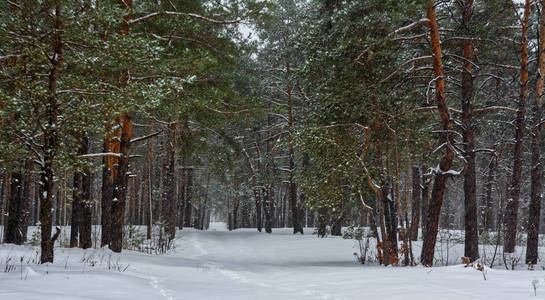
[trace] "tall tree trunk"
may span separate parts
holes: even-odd
[[[422,165],[422,178],[421,209],[421,227],[422,237],[425,237],[428,221],[429,205],[430,191],[430,187],[432,180],[432,176],[424,172],[429,169],[426,165]]]
[[[10,187],[11,173],[8,172],[2,175],[2,183],[0,193],[0,226],[2,226],[3,227],[2,236],[5,240],[5,233],[7,228],[7,224],[5,224],[5,216],[8,215],[9,197],[10,192],[9,191]],[[4,240],[0,239],[0,243]]]
[[[253,192],[254,192],[254,196],[256,211],[256,227],[258,231],[258,232],[262,232],[263,222],[262,212],[263,208],[262,194],[259,187],[255,186]]]
[[[293,142],[294,127],[293,108],[292,89],[292,85],[289,78],[291,71],[290,65],[289,61],[285,61],[287,81],[288,80],[286,93],[287,97],[288,121],[288,144],[289,166],[289,184],[290,188],[289,200],[291,213],[292,217],[293,229],[294,234],[299,233],[303,234],[303,230],[302,226],[299,221],[299,211],[297,203],[297,198],[296,183],[294,182],[295,162],[295,154]]]
[[[79,235],[80,241],[79,246],[84,249],[92,247],[92,211],[93,203],[91,197],[91,171],[86,167],[81,174],[81,222],[79,225]],[[87,136],[82,137],[81,152],[85,154],[89,152],[89,140]]]
[[[202,207],[201,210],[201,214],[199,217],[199,228],[200,230],[204,230],[206,226],[205,227],[206,220],[206,216],[208,209],[208,192],[210,181],[211,172],[208,170],[207,174],[207,178],[206,185],[203,197]],[[236,229],[236,210],[232,210],[234,211],[233,220],[233,228]],[[236,200],[238,196],[235,192],[235,200]]]
[[[29,224],[31,215],[31,210],[30,205],[32,197],[32,194],[34,187],[32,172],[33,168],[33,162],[30,158],[25,161],[25,172],[23,182],[24,189],[23,193],[22,212],[21,219],[22,217],[22,239],[24,243],[27,239],[28,228]]]
[[[506,233],[504,247],[504,254],[510,254],[514,253],[516,244],[516,238],[518,223],[518,216],[520,193],[523,158],[523,143],[525,124],[525,118],[526,100],[528,92],[528,51],[527,47],[528,41],[528,27],[531,5],[529,0],[525,1],[523,20],[521,25],[522,29],[522,34],[520,47],[521,63],[520,86],[520,92],[516,122],[515,143],[513,157],[513,165],[510,190],[507,202],[505,219],[506,225]]]
[[[116,167],[119,163],[119,158],[115,156],[108,156],[103,159],[102,193],[101,196],[101,206],[102,210],[101,219],[102,228],[101,233],[101,247],[103,247],[110,244],[111,240],[111,227],[112,213],[111,211],[112,201],[114,197],[114,184],[118,175],[118,172]],[[119,154],[120,152],[120,144],[119,140],[121,136],[121,131],[120,126],[116,126],[116,129],[112,131],[112,127],[106,122],[105,129],[104,152],[109,152]],[[120,122],[119,118],[116,118],[116,123]]]
[[[542,182],[543,172],[540,160],[541,144],[541,137],[543,97],[543,93],[545,70],[545,0],[541,0],[541,10],[539,32],[538,57],[538,67],[535,98],[532,129],[532,159],[531,182],[531,191],[527,237],[526,263],[534,265],[537,263],[538,255],[539,227],[540,223],[541,204],[543,187]]]
[[[485,187],[485,191],[484,196],[485,197],[483,205],[484,206],[483,219],[483,230],[489,231],[495,229],[495,215],[493,214],[494,210],[494,204],[492,200],[492,195],[495,172],[495,168],[497,159],[493,154],[491,157],[490,163],[488,165],[488,172],[486,182],[484,183]]]
[[[464,255],[472,262],[479,258],[478,241],[477,209],[476,192],[476,173],[474,143],[474,126],[472,117],[473,111],[473,79],[472,74],[474,50],[473,42],[469,37],[463,40],[462,45],[464,62],[461,81],[462,85],[462,96],[461,98],[463,134],[465,166],[464,171],[464,202],[465,214],[464,220],[465,232]],[[462,28],[471,28],[472,15],[473,11],[473,0],[466,0],[463,2],[458,2],[462,13]]]
[[[397,245],[398,241],[397,236],[398,221],[398,217],[396,209],[396,202],[393,197],[397,197],[397,192],[394,186],[392,184],[390,197],[387,197],[388,193],[383,190],[383,193],[385,204],[388,208],[387,210],[389,214],[387,219],[389,222],[388,231],[388,235],[390,243],[389,248],[389,252],[391,256],[390,263],[393,263],[393,258],[397,258],[398,254],[398,249]]]
[[[152,200],[153,190],[152,174],[153,170],[153,141],[149,140],[148,139],[146,147],[146,158],[144,186],[146,187],[145,192],[143,195],[143,203],[146,207],[146,218],[145,223],[147,228],[146,233],[146,237],[148,240],[151,239],[152,232],[153,218]],[[150,121],[151,125],[149,129],[149,135],[154,131],[154,120]]]
[[[53,21],[54,23],[54,35],[52,59],[50,59],[51,67],[48,77],[48,96],[46,106],[47,121],[44,125],[43,140],[43,147],[44,151],[43,160],[41,167],[40,190],[40,201],[41,205],[40,212],[41,234],[41,263],[53,262],[54,256],[54,244],[60,233],[59,229],[52,238],[52,212],[55,190],[54,185],[55,183],[54,162],[59,146],[57,128],[57,121],[59,105],[57,101],[57,82],[59,75],[59,70],[62,63],[63,51],[61,12],[61,0],[56,0],[55,4]]]
[[[232,225],[233,229],[237,229],[238,227],[238,212],[239,208],[238,187],[238,181],[237,179],[235,169],[236,171],[236,157],[235,159],[233,169],[233,180],[234,196],[232,214],[232,220],[233,224]],[[210,177],[210,173],[209,171],[207,181],[206,196],[208,193],[208,188]]]
[[[452,148],[454,144],[454,135],[452,132],[454,129],[454,123],[450,116],[445,94],[445,83],[443,71],[442,56],[438,27],[435,10],[435,1],[427,0],[427,14],[433,57],[433,69],[435,85],[435,100],[442,123],[442,127],[445,136],[444,155],[439,164],[439,168],[436,172],[432,189],[432,194],[429,206],[426,234],[424,236],[421,255],[421,261],[424,266],[432,266],[434,257],[434,252],[438,230],[439,218],[444,194],[449,171],[455,154]]]
[[[23,225],[22,221],[23,217],[22,215],[23,205],[23,195],[24,191],[23,178],[22,174],[19,172],[13,172],[11,176],[10,189],[10,195],[9,204],[7,209],[8,213],[7,226],[6,226],[4,242],[7,243],[11,243],[20,245],[24,243],[23,238],[22,229]]]
[[[186,164],[184,157],[182,155],[182,160],[181,165],[182,163],[181,174],[181,179],[180,179],[182,187],[181,188],[181,196],[180,194],[181,200],[181,204],[180,211],[181,209],[180,218],[181,223],[179,224],[180,228],[181,230],[182,228],[187,226],[186,223],[186,212],[187,190],[187,169],[185,168]]]
[[[117,176],[117,172],[114,167],[114,166],[118,164],[118,158],[113,156],[107,156],[103,158],[101,201],[101,207],[102,211],[101,216],[101,247],[103,247],[110,244],[111,240],[111,208],[113,196],[114,185],[115,177]],[[110,152],[118,154],[119,152],[119,143],[118,139],[120,135],[119,128],[112,132],[111,127],[107,122],[105,128],[105,136],[103,150],[105,153]]]
[[[269,187],[269,210],[271,217],[271,222],[270,226],[274,228],[276,228],[275,208],[275,193],[274,182],[272,182]]]
[[[184,222],[184,226],[187,227],[193,227],[192,221],[193,203],[193,168],[186,168],[185,170],[186,175],[185,190],[184,195],[185,193],[185,201]]]
[[[168,132],[167,149],[168,162],[166,178],[167,178],[166,197],[168,205],[168,216],[166,216],[167,224],[167,232],[171,240],[175,238],[176,229],[177,203],[177,193],[178,189],[177,185],[178,181],[177,162],[177,149],[178,127],[178,123],[174,122],[169,124]]]
[[[318,210],[317,235],[322,238],[326,236],[327,232],[326,228],[327,224],[327,208],[321,207]]]
[[[110,249],[115,252],[121,252],[122,248],[125,207],[127,197],[128,177],[131,141],[132,133],[132,118],[127,112],[123,116],[122,132],[120,142],[120,155],[117,168],[117,176],[115,177],[113,195],[111,210],[111,238]]]
[[[82,172],[76,171],[73,176],[73,190],[72,213],[71,220],[70,243],[70,247],[79,247],[80,226],[82,221]],[[81,154],[81,146],[77,154]]]
[[[422,191],[421,193],[422,188],[420,182],[420,171],[418,166],[412,166],[412,195],[411,218],[412,216],[410,231],[410,238],[413,242],[418,240],[418,234],[420,218],[421,202],[421,197]]]
[[[261,192],[263,196],[264,201],[263,205],[263,209],[265,216],[265,230],[267,233],[271,233],[272,231],[271,223],[270,204],[271,201],[269,191],[271,190],[266,186],[261,188]]]

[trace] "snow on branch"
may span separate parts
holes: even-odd
[[[241,17],[234,20],[219,20],[207,17],[197,14],[193,13],[189,13],[174,11],[170,11],[156,12],[150,13],[141,17],[132,19],[127,21],[127,24],[130,25],[141,23],[159,16],[182,16],[209,23],[223,25],[233,24],[237,24],[241,22],[247,18],[251,15],[256,13],[261,9],[256,9],[250,11]]]
[[[396,35],[402,32],[408,31],[413,29],[420,25],[428,23],[430,20],[427,18],[423,18],[419,20],[410,24],[399,28],[390,33],[386,36],[387,40],[392,38]],[[370,45],[363,51],[362,51],[354,61],[354,62],[358,63],[361,58],[367,53],[368,53],[370,49],[380,44],[382,42],[380,41]]]
[[[163,131],[161,130],[154,133],[144,136],[135,138],[130,140],[130,144],[131,143],[142,141],[148,139],[157,135],[161,133]]]
[[[89,158],[106,157],[111,157],[109,156],[117,157],[121,157],[121,153],[105,152],[103,153],[95,153],[79,155],[78,157],[83,158]]]
[[[432,56],[423,56],[419,57],[413,58],[407,61],[402,64],[393,72],[385,78],[379,82],[381,83],[381,84],[387,81],[393,77],[396,74],[401,71],[401,69],[407,65],[418,61],[432,59]]]
[[[360,191],[358,191],[360,199],[360,201],[364,209],[371,211],[373,211],[373,208],[367,204],[366,204]]]
[[[506,111],[516,113],[517,111],[518,110],[513,108],[501,106],[491,106],[489,107],[488,107],[480,109],[476,109],[475,108],[474,113],[483,113],[493,111]]]
[[[420,25],[428,23],[430,20],[427,18],[423,18],[406,26],[402,27],[399,28],[389,34],[388,35],[389,38],[392,37],[397,34],[402,32],[411,30],[416,27]]]

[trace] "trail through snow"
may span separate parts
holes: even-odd
[[[36,248],[26,246],[0,245],[0,267],[4,270],[7,265],[18,266],[21,257],[25,257],[22,276],[18,270],[0,273],[0,299],[157,299],[161,300],[212,299],[260,300],[285,299],[328,299],[332,300],[389,298],[387,299],[535,299],[531,283],[534,278],[540,279],[540,285],[545,287],[545,271],[523,271],[489,270],[486,282],[480,272],[460,265],[434,268],[362,266],[354,262],[352,241],[334,237],[319,239],[310,234],[294,236],[289,229],[275,229],[273,234],[259,233],[247,228],[230,232],[225,230],[224,224],[216,223],[208,232],[185,229],[177,233],[176,249],[165,255],[150,255],[127,251],[119,255],[104,249],[59,249],[55,251],[56,262],[49,266],[32,264],[29,260],[36,255]],[[112,264],[130,265],[124,273],[105,267]],[[538,288],[538,297],[545,297],[545,288]],[[83,257],[87,258],[86,266],[81,262]],[[32,276],[24,276],[25,271]]]

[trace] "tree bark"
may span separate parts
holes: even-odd
[[[167,232],[171,240],[175,238],[176,229],[177,205],[177,193],[178,189],[177,185],[178,181],[177,162],[177,149],[178,127],[177,123],[175,122],[169,124],[168,132],[167,151],[168,161],[166,179],[167,179],[166,196],[168,207],[168,212],[166,217],[167,223]]]
[[[494,208],[494,204],[492,200],[492,195],[495,172],[496,162],[497,158],[492,155],[491,159],[488,165],[488,173],[486,178],[485,187],[485,193],[484,197],[485,197],[483,205],[484,207],[483,216],[483,230],[490,231],[495,229],[495,221]]]
[[[73,190],[72,213],[71,220],[70,243],[70,247],[79,247],[79,241],[80,227],[82,220],[82,172],[76,171],[73,176]],[[77,154],[81,154],[81,146],[80,148]]]
[[[318,209],[318,214],[317,231],[317,235],[322,238],[326,236],[327,232],[326,230],[327,222],[327,208],[324,208],[322,207]]]
[[[412,200],[411,213],[412,221],[411,219],[410,238],[413,242],[418,240],[418,234],[420,218],[421,200],[421,191],[422,189],[420,183],[420,171],[418,166],[412,166]]]
[[[295,162],[295,154],[293,142],[294,126],[293,110],[292,87],[289,77],[291,72],[290,63],[286,60],[286,75],[288,78],[287,89],[286,93],[287,97],[288,121],[288,144],[289,166],[289,183],[290,189],[289,200],[291,213],[292,217],[293,229],[294,234],[299,233],[303,234],[303,229],[299,221],[298,213],[299,213],[297,201],[296,183],[294,182]]]
[[[532,130],[532,150],[531,189],[531,195],[530,199],[529,212],[526,260],[527,264],[536,265],[538,258],[538,251],[539,231],[542,195],[543,188],[542,185],[542,179],[543,175],[542,166],[540,162],[541,142],[541,125],[543,102],[543,93],[545,70],[545,0],[541,0],[541,9],[539,31],[538,58],[538,75],[536,85],[536,91],[534,107]]]
[[[91,248],[92,246],[92,241],[91,237],[92,233],[92,209],[93,205],[91,197],[91,171],[86,167],[81,173],[81,222],[79,225],[79,246],[84,249]],[[83,154],[89,153],[89,140],[87,136],[84,136],[82,139],[81,149]]]
[[[130,142],[132,135],[132,118],[128,113],[124,113],[123,119],[122,130],[120,142],[120,155],[117,168],[117,175],[115,178],[112,203],[111,228],[111,238],[110,249],[115,252],[121,252],[123,244],[123,233],[125,208],[127,196],[129,161],[131,143]]]
[[[10,197],[8,207],[8,213],[7,226],[6,226],[4,242],[7,243],[11,243],[20,245],[24,243],[22,231],[23,223],[23,191],[24,193],[23,177],[20,172],[13,172],[11,176],[10,189]]]
[[[56,0],[55,4],[53,21],[54,23],[54,35],[52,60],[50,60],[51,66],[48,76],[48,95],[46,105],[46,110],[47,120],[44,125],[43,140],[43,145],[44,153],[41,167],[40,186],[40,201],[41,205],[40,212],[41,234],[41,252],[40,263],[53,262],[54,256],[54,244],[60,232],[58,229],[56,233],[52,238],[52,212],[55,190],[54,186],[55,182],[54,162],[59,146],[57,127],[57,121],[59,105],[57,101],[57,82],[59,75],[59,70],[62,63],[63,47],[61,13],[61,0]]]
[[[186,175],[185,190],[184,195],[185,193],[185,201],[184,222],[184,226],[187,227],[193,227],[192,221],[193,203],[193,169],[191,168],[186,168],[185,171]]]
[[[152,200],[153,188],[152,176],[153,166],[153,141],[148,139],[146,147],[146,153],[145,178],[143,181],[145,187],[145,191],[142,196],[143,201],[146,208],[145,223],[147,228],[146,233],[146,237],[148,240],[151,239],[153,220]],[[154,122],[150,121],[151,125],[149,129],[149,134],[153,133],[154,127]]]
[[[111,208],[113,196],[114,177],[118,172],[114,172],[114,164],[117,164],[118,160],[116,157],[107,156],[103,158],[102,182],[101,197],[101,247],[103,247],[110,244],[111,240]],[[112,133],[110,125],[106,122],[105,129],[105,136],[103,148],[104,153],[111,152],[118,153],[120,149],[116,146],[118,142],[113,140],[117,133]]]
[[[526,100],[528,92],[528,51],[527,47],[528,41],[528,27],[531,5],[529,0],[525,1],[523,20],[521,25],[522,29],[522,34],[520,47],[521,63],[520,86],[520,93],[517,110],[515,140],[513,158],[513,165],[509,197],[507,201],[505,218],[506,226],[506,233],[504,247],[503,249],[505,254],[510,254],[514,253],[516,244],[516,238],[518,223],[518,216],[521,182],[523,160],[523,144],[525,124],[525,118]]]
[[[23,182],[24,189],[23,193],[22,212],[21,219],[22,217],[22,239],[24,243],[27,239],[28,228],[31,218],[31,201],[34,188],[33,175],[32,177],[33,166],[34,162],[30,159],[25,160],[25,172]]]
[[[271,221],[270,202],[272,202],[270,198],[270,187],[268,187],[264,186],[263,188],[262,186],[261,192],[263,196],[264,201],[263,205],[263,209],[265,216],[265,230],[268,234],[272,232]]]
[[[430,193],[430,189],[429,189],[432,179],[433,178],[424,172],[429,169],[426,165],[422,165],[422,178],[421,209],[421,227],[422,237],[425,237],[428,221],[429,203]]]
[[[263,207],[262,194],[259,187],[255,186],[253,192],[254,192],[254,196],[256,211],[256,227],[259,233],[262,231],[263,223],[263,219],[262,215]]]
[[[477,207],[476,194],[476,173],[474,143],[474,126],[472,117],[473,111],[473,79],[472,74],[474,50],[473,41],[469,39],[464,39],[462,43],[462,48],[464,61],[461,81],[462,85],[462,95],[461,99],[462,115],[461,117],[462,121],[464,148],[465,167],[464,172],[464,206],[465,210],[464,221],[465,233],[464,254],[472,263],[479,258],[478,241]],[[458,2],[462,13],[462,28],[471,28],[471,22],[473,10],[473,0],[466,0],[463,2]]]
[[[424,236],[421,255],[421,263],[425,266],[431,267],[434,259],[434,253],[438,229],[439,218],[447,180],[449,176],[447,172],[449,171],[455,154],[452,148],[454,144],[454,136],[452,132],[454,129],[454,123],[450,116],[445,94],[445,84],[443,72],[442,55],[438,27],[435,10],[435,1],[427,0],[427,14],[433,57],[433,68],[435,84],[435,100],[442,123],[442,128],[445,135],[444,155],[439,164],[439,168],[436,172],[432,189],[432,196],[429,205],[426,234]]]

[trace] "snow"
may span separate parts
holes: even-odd
[[[481,272],[473,268],[456,265],[430,268],[418,267],[388,267],[357,264],[353,256],[353,241],[335,237],[320,239],[310,233],[314,230],[307,227],[305,235],[293,235],[291,229],[273,229],[273,234],[259,233],[252,229],[243,229],[227,232],[224,223],[212,223],[209,231],[199,231],[187,228],[177,233],[176,248],[165,255],[151,255],[129,251],[117,254],[105,249],[55,249],[55,263],[44,265],[35,264],[39,248],[28,246],[0,245],[0,299],[169,299],[243,299],[420,299],[535,299],[533,286],[537,286],[537,297],[545,297],[544,281],[545,274],[539,266],[539,271],[494,269],[486,269],[486,281]],[[452,256],[459,260],[456,252],[460,244],[450,250]],[[9,263],[15,267],[15,271],[3,272]],[[21,256],[23,267],[21,273]]]

